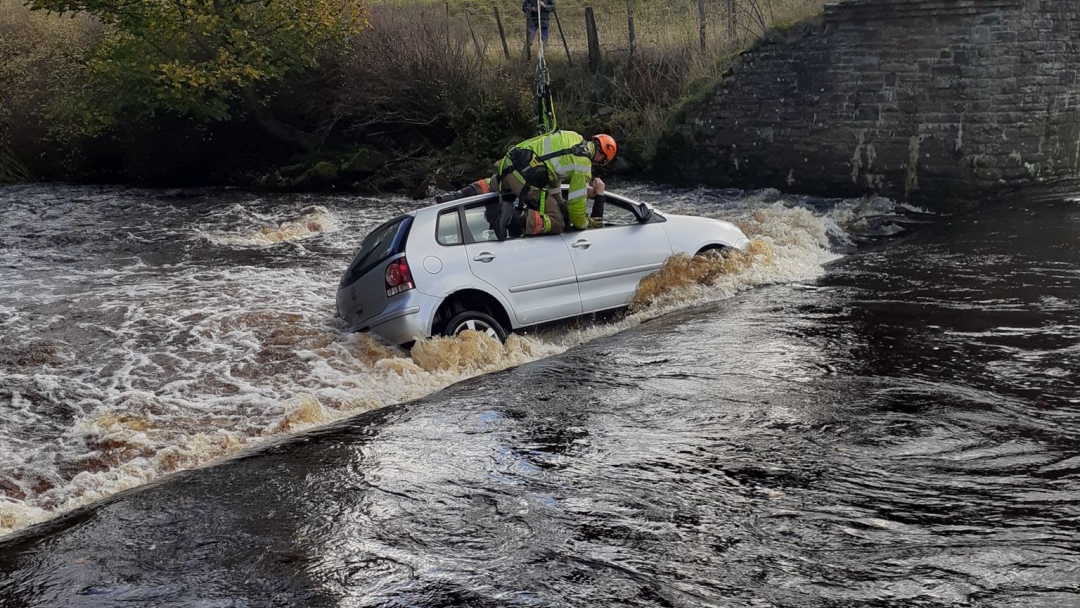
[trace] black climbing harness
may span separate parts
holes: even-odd
[[[533,187],[542,188],[548,185],[549,178],[546,165],[547,161],[567,155],[590,157],[588,144],[584,141],[572,147],[555,151],[542,155],[537,155],[531,150],[515,146],[510,148],[506,157],[511,161],[499,169],[498,178],[500,182],[516,171],[524,182]]]

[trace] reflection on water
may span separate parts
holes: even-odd
[[[333,296],[340,276],[363,234],[389,217],[415,207],[416,201],[333,196],[271,196],[212,191],[165,191],[31,186],[0,189],[0,285],[0,472],[0,535],[172,472],[197,467],[263,441],[375,408],[420,397],[471,376],[518,365],[639,324],[672,309],[722,299],[754,286],[810,280],[822,274],[822,266],[872,232],[867,226],[895,226],[900,209],[883,200],[828,201],[713,190],[670,191],[635,185],[628,192],[673,211],[724,218],[737,222],[753,239],[749,253],[711,261],[677,262],[647,288],[627,318],[574,324],[510,339],[504,347],[474,337],[423,342],[409,353],[362,335],[344,334],[335,318]]]

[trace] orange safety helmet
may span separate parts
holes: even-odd
[[[593,135],[591,139],[595,144],[595,151],[603,155],[604,159],[600,164],[604,165],[610,162],[615,158],[617,149],[616,142],[611,136],[604,134]]]

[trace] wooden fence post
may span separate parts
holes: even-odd
[[[586,25],[588,42],[589,62],[590,69],[594,72],[598,71],[601,60],[601,52],[596,27],[594,11],[592,7],[586,7],[585,18],[586,16]]]
[[[699,36],[700,50],[703,55],[706,51],[706,21],[705,0],[697,0],[699,23]]]
[[[499,34],[506,59],[510,59],[510,55],[506,38],[498,7],[494,6],[493,8]]]
[[[627,0],[628,32],[630,62],[633,62],[635,55],[635,28],[633,12],[633,0]]]
[[[478,58],[478,59],[482,59],[483,55],[471,21],[471,17],[469,11],[465,9],[465,15],[466,19],[474,45]]]
[[[446,31],[446,36],[447,48],[450,49],[451,47],[451,35],[450,28],[451,30],[450,19],[450,4],[448,0],[445,4],[445,13],[446,17],[445,21]]]
[[[727,32],[729,40],[729,45],[735,38],[735,0],[726,0],[727,10]]]
[[[563,44],[567,59],[568,63],[572,68],[573,62],[571,57],[566,39],[561,26],[561,22],[559,18],[557,10],[553,10],[552,12],[556,20],[557,27]]]

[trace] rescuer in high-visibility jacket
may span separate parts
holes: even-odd
[[[596,135],[586,141],[580,134],[570,131],[557,131],[527,140],[511,148],[507,155],[497,163],[495,175],[488,179],[478,181],[457,192],[437,197],[437,203],[494,191],[503,192],[502,204],[489,208],[486,215],[500,241],[516,232],[524,235],[557,234],[563,232],[567,223],[580,230],[602,225],[601,219],[587,217],[586,202],[590,194],[603,194],[604,183],[592,180],[592,164],[605,165],[616,157],[616,143],[609,135]],[[569,192],[564,202],[560,188],[563,183],[569,183]]]

